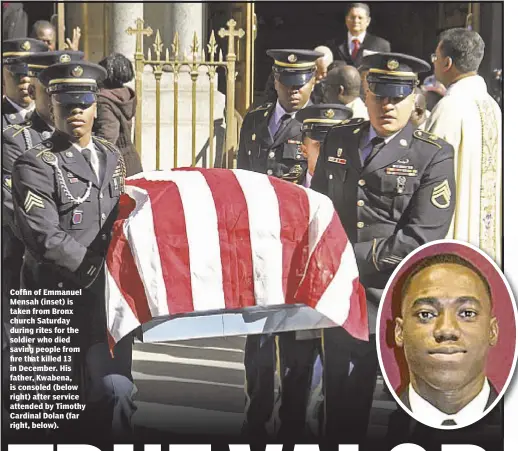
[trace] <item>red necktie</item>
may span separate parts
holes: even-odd
[[[357,39],[353,39],[353,49],[352,54],[351,56],[353,60],[355,60],[357,56],[360,46],[360,41]]]

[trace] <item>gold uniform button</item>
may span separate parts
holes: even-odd
[[[361,222],[357,222],[357,228],[361,229],[364,228],[365,224],[364,223],[360,221]]]
[[[359,200],[357,203],[358,208],[359,207],[363,207],[365,203],[363,200]]]
[[[273,173],[274,172],[270,169],[268,170],[267,171],[267,175],[270,175],[270,177]]]
[[[272,159],[275,157],[275,152],[273,151],[272,150],[269,154],[269,158]]]
[[[63,286],[63,282],[60,282],[57,284],[59,288],[62,288]]]
[[[329,179],[332,180],[333,178],[333,174],[329,174]]]
[[[100,199],[103,199],[104,196],[103,193],[100,193],[99,196]]]
[[[104,242],[107,238],[107,235],[106,234],[102,234],[101,237]]]
[[[101,214],[101,219],[104,220],[106,219],[106,214],[104,213]]]
[[[364,179],[360,179],[358,182],[358,185],[363,187],[366,183]]]

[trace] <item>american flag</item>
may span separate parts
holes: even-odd
[[[128,178],[125,193],[121,198],[119,217],[115,223],[106,262],[107,318],[109,335],[116,342],[140,325],[156,317],[201,312],[242,309],[253,306],[277,306],[283,304],[304,304],[315,309],[359,339],[368,339],[367,313],[364,289],[360,283],[354,252],[330,199],[320,193],[265,175],[242,170],[188,168],[179,170],[147,172]]]

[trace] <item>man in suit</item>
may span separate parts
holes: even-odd
[[[277,99],[275,103],[267,103],[251,111],[245,116],[241,130],[237,167],[274,176],[298,184],[304,184],[308,163],[301,152],[301,124],[295,117],[296,112],[311,104],[310,97],[315,83],[316,61],[322,54],[314,51],[293,49],[276,49],[266,51],[274,60],[273,71]],[[305,398],[310,378],[312,359],[312,340],[296,340],[296,333],[283,333],[278,336],[266,335],[248,336],[245,349],[246,397],[244,433],[253,438],[267,439],[267,425],[275,406],[275,370],[281,376],[281,407],[279,411],[280,427],[279,434],[284,437],[295,434],[305,426]]]
[[[331,198],[354,249],[360,274],[360,280],[366,290],[369,319],[370,342],[360,342],[349,337],[325,341],[336,348],[331,355],[340,356],[334,364],[330,358],[324,364],[338,365],[341,370],[341,394],[334,396],[334,405],[326,405],[327,416],[333,423],[328,425],[328,437],[360,443],[365,437],[371,408],[378,364],[374,337],[378,307],[382,293],[392,272],[405,256],[424,243],[445,237],[448,230],[455,206],[455,192],[453,150],[449,144],[433,135],[415,129],[410,119],[414,106],[414,90],[418,82],[418,73],[430,70],[430,66],[422,60],[403,54],[379,53],[364,57],[369,68],[366,102],[370,120],[352,119],[332,128],[326,138],[318,160],[311,187]]]
[[[366,55],[372,52],[390,52],[391,48],[390,43],[384,39],[368,33],[367,30],[371,20],[369,6],[365,3],[351,3],[347,9],[345,21],[348,31],[346,40],[337,47],[335,51],[335,59],[340,59],[344,61],[349,65],[360,66],[362,62],[364,54]]]
[[[91,132],[96,109],[97,84],[107,76],[106,71],[100,66],[82,61],[54,64],[40,73],[39,78],[49,92],[56,131],[51,137],[21,155],[15,162],[12,180],[15,220],[26,249],[22,271],[22,287],[28,289],[81,290],[81,295],[74,298],[72,323],[79,329],[79,333],[70,337],[81,352],[73,357],[74,378],[81,387],[79,393],[81,402],[86,404],[86,409],[79,419],[78,432],[84,433],[88,443],[112,443],[113,438],[127,439],[131,432],[131,417],[135,409],[132,399],[134,386],[126,376],[131,359],[126,347],[131,348],[131,340],[118,344],[112,357],[109,349],[106,328],[104,260],[109,244],[112,225],[117,217],[119,198],[123,191],[125,174],[124,161],[118,150],[108,142],[93,136]]]
[[[484,373],[489,349],[498,342],[498,321],[492,313],[492,292],[486,278],[474,265],[459,256],[452,254],[440,254],[424,258],[417,263],[403,283],[401,294],[401,311],[395,322],[395,341],[397,346],[403,348],[410,376],[410,383],[400,396],[403,403],[419,421],[434,427],[465,426],[479,419],[496,398],[498,394]]]
[[[27,74],[27,68],[25,64],[17,62],[17,58],[32,53],[46,51],[48,47],[40,41],[28,38],[3,41],[2,46],[2,56],[3,70],[2,74],[4,91],[4,96],[2,100],[2,132],[8,125],[22,123],[30,112],[32,112],[34,105],[28,91],[30,80]]]
[[[403,405],[413,414],[413,419],[400,408],[391,414],[388,427],[387,444],[390,449],[397,443],[410,442],[422,445],[431,451],[439,450],[442,443],[460,443],[480,446],[484,449],[502,449],[502,437],[503,407],[501,401],[488,413],[499,395],[485,374],[486,359],[489,348],[495,345],[498,339],[498,322],[492,313],[493,298],[491,288],[484,274],[470,262],[454,254],[440,254],[426,257],[416,262],[402,282],[400,314],[395,323],[395,334],[396,344],[404,349],[410,375],[410,383],[399,395]]]

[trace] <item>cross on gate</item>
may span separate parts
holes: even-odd
[[[245,33],[241,27],[236,33],[235,27],[237,23],[234,19],[231,19],[227,22],[228,30],[221,28],[218,33],[221,38],[228,37],[229,41],[227,56],[227,60],[229,55],[235,53],[234,48],[234,37],[242,38]]]
[[[143,53],[143,37],[144,35],[148,36],[152,35],[153,31],[150,27],[144,28],[144,19],[139,18],[135,21],[137,25],[136,29],[129,27],[126,31],[127,34],[132,35],[137,35],[136,46],[136,53]]]

